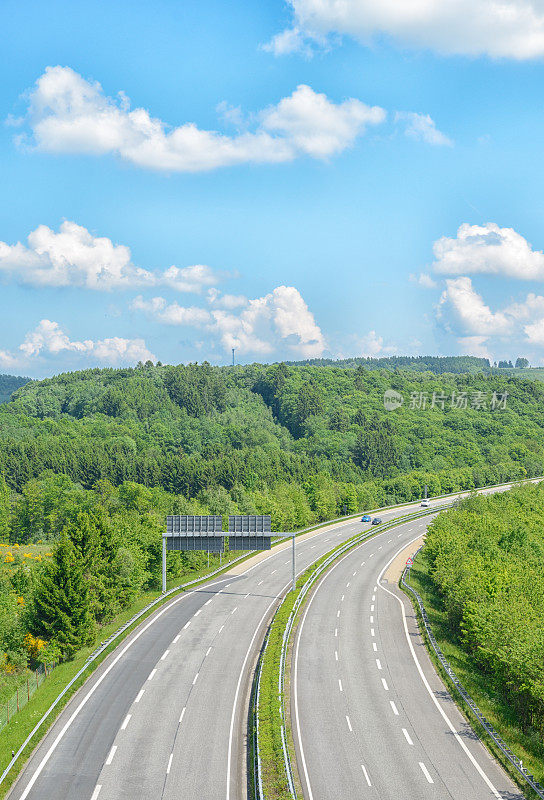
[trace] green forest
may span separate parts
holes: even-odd
[[[431,579],[442,598],[452,632],[485,675],[489,684],[513,710],[517,722],[524,731],[535,730],[541,737],[544,732],[544,630],[542,624],[544,613],[544,485],[526,485],[504,493],[487,496],[473,496],[456,504],[452,510],[439,515],[429,528],[424,549]]]
[[[426,485],[431,496],[544,473],[544,385],[507,374],[453,373],[436,374],[428,371],[286,364],[213,367],[208,364],[169,366],[148,362],[131,369],[92,369],[23,384],[0,409],[0,542],[3,546],[0,574],[0,646],[6,674],[25,668],[34,658],[70,657],[141,592],[158,587],[161,534],[166,513],[271,513],[274,530],[289,531],[344,514],[420,498]],[[203,555],[171,555],[168,577],[184,578],[203,566]],[[384,407],[384,392],[395,391],[403,403],[391,412]],[[27,549],[44,546],[46,552]]]

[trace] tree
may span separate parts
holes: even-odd
[[[63,533],[50,561],[42,573],[35,593],[33,607],[33,626],[35,633],[57,643],[63,656],[70,659],[80,647],[92,641],[94,625],[90,610],[88,583],[85,579],[81,560],[77,551],[67,533]]]
[[[529,362],[527,358],[519,357],[516,360],[515,364],[515,368],[523,369],[529,367]]]

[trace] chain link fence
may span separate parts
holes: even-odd
[[[21,685],[7,702],[3,703],[0,707],[0,732],[9,723],[13,716],[25,706],[33,695],[57,664],[55,662],[49,665],[40,664],[34,672],[27,676],[26,682]]]

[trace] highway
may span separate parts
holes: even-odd
[[[412,606],[397,586],[401,565],[417,546],[406,544],[421,537],[433,516],[406,523],[354,549],[325,574],[305,609],[295,640],[290,704],[295,713],[293,728],[299,771],[307,800],[359,797],[389,799],[479,800],[487,797],[522,800],[523,796],[482,745],[456,707],[434,669],[418,631]]]
[[[246,742],[248,698],[255,659],[269,618],[280,596],[289,586],[291,574],[291,541],[255,556],[219,579],[172,599],[138,627],[100,666],[69,703],[31,757],[8,796],[12,800],[148,800],[201,797],[210,800],[241,800],[247,796]],[[310,632],[316,624],[323,639],[302,642],[300,658],[310,661],[299,668],[302,729],[310,775],[322,775],[315,797],[352,796],[353,781],[342,795],[328,786],[338,772],[333,755],[342,742],[353,763],[352,743],[329,707],[314,731],[316,716],[305,704],[326,695],[314,689],[325,686],[336,707],[348,702],[356,740],[369,734],[356,710],[357,694],[370,698],[375,689],[376,665],[362,657],[364,648],[372,648],[369,629],[369,581],[376,585],[375,572],[388,553],[413,535],[408,525],[398,531],[379,536],[350,555],[350,563],[360,564],[363,552],[375,548],[372,568],[362,569],[346,590],[345,617],[339,622],[341,663],[328,663],[329,648],[325,646],[340,599],[335,590],[322,608],[318,591],[305,627]],[[363,523],[348,520],[297,537],[297,574],[336,545],[364,529]],[[376,640],[381,650],[386,641],[389,650],[381,655],[385,676],[397,663],[391,650],[404,647],[398,607],[391,619],[392,629]],[[394,725],[386,704],[380,724],[383,739],[393,736],[385,749],[397,748]],[[334,669],[343,669],[344,697],[338,698],[338,684],[331,679]],[[328,759],[331,754],[331,774],[326,781],[315,758]],[[406,512],[406,507],[379,513],[385,521]],[[433,703],[418,690],[416,694],[427,710]],[[348,635],[354,636],[354,649],[348,662]],[[345,575],[346,561],[330,575]],[[377,765],[369,764],[374,781],[378,782]],[[382,597],[379,608],[398,601]],[[381,694],[368,703],[384,703]],[[352,628],[348,627],[349,613],[354,614]],[[455,750],[455,759],[461,761],[462,752]],[[397,684],[391,679],[391,693]]]

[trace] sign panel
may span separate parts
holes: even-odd
[[[229,518],[229,532],[230,536],[253,534],[267,534],[271,533],[271,515],[231,515]]]
[[[238,534],[229,536],[229,550],[235,551],[256,550],[271,550],[271,536],[249,535],[244,535]]]
[[[192,536],[196,534],[214,534],[222,532],[222,515],[202,515],[198,516],[192,515],[170,515],[166,517],[167,525],[167,534],[170,536]]]
[[[224,553],[224,537],[215,535],[194,536],[190,535],[174,536],[166,536],[166,549],[169,551],[207,551],[213,553]]]

